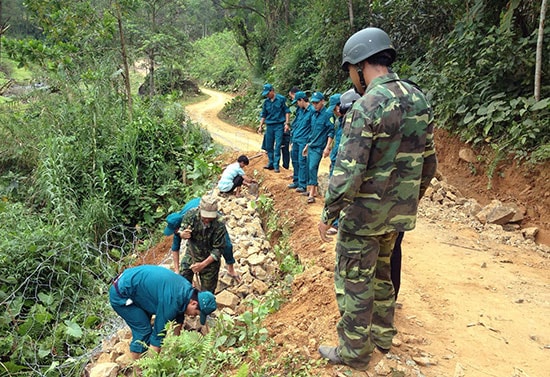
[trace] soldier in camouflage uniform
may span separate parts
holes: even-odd
[[[339,346],[323,346],[319,348],[320,355],[334,364],[345,364],[358,369],[366,369],[375,347],[385,353],[390,349],[396,330],[394,326],[395,297],[390,275],[390,257],[397,233],[414,229],[419,199],[435,173],[437,163],[433,140],[433,116],[431,108],[421,91],[404,81],[389,69],[397,54],[387,34],[378,28],[366,28],[352,35],[344,46],[342,68],[347,71],[361,97],[346,115],[341,142],[334,171],[330,180],[319,227],[320,236],[325,242],[330,240],[325,233],[339,215],[339,227],[336,246],[335,291],[341,318],[337,326]]]
[[[217,212],[217,204],[213,198],[209,196],[202,196],[199,208],[190,209],[184,216],[182,220],[179,235],[183,239],[188,240],[187,246],[187,250],[182,260],[180,270],[180,274],[192,283],[194,274],[198,273],[200,278],[201,289],[215,293],[220,266],[220,259],[222,252],[226,245],[226,229],[225,224]]]

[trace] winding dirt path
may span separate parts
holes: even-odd
[[[542,377],[550,375],[550,288],[549,259],[533,251],[508,246],[488,240],[481,240],[476,232],[468,226],[448,220],[438,221],[420,216],[416,230],[406,233],[403,245],[403,275],[399,303],[401,308],[396,311],[397,341],[391,353],[393,359],[385,359],[375,352],[368,373],[327,365],[311,372],[314,376],[377,376],[380,359],[390,365],[409,365],[413,357],[423,376],[480,377]],[[282,220],[292,225],[291,244],[306,270],[295,278],[292,298],[276,313],[268,317],[266,324],[271,336],[280,345],[281,355],[303,355],[318,359],[317,348],[320,344],[336,344],[335,325],[339,317],[334,298],[333,284],[334,242],[324,245],[320,240],[316,228],[322,206],[322,198],[312,205],[307,205],[304,198],[287,189],[288,173],[275,174],[261,169],[267,159],[265,155],[253,160],[248,168],[264,177],[262,183],[273,196]],[[261,135],[221,122],[216,114],[231,97],[226,94],[203,89],[211,97],[208,101],[188,106],[190,116],[205,126],[217,141],[231,148],[236,156],[240,153],[256,154],[261,144]],[[405,376],[413,375],[405,368]],[[426,207],[434,204],[422,202]]]
[[[247,129],[233,126],[221,120],[217,115],[224,105],[231,100],[232,96],[226,93],[211,90],[204,88],[200,90],[211,97],[208,100],[187,106],[186,109],[192,120],[199,123],[208,130],[216,142],[236,151],[252,151],[257,150],[259,153],[262,140],[262,136]]]

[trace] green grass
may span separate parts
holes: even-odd
[[[204,101],[208,99],[209,97],[208,95],[202,92],[200,94],[196,95],[184,95],[181,99],[180,103],[184,106]]]
[[[18,83],[26,83],[30,82],[33,78],[32,72],[28,69],[24,67],[18,67],[18,64],[14,61],[8,58],[2,54],[0,61],[0,86],[4,83],[9,79],[11,79]]]

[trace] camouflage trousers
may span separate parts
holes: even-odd
[[[220,261],[214,261],[205,268],[199,273],[200,283],[201,284],[200,291],[211,291],[214,295],[217,286],[220,267]],[[194,263],[202,262],[199,260],[194,261],[192,257],[187,252],[183,258],[180,264],[180,274],[190,282],[193,283],[194,274],[190,267]]]
[[[376,346],[385,349],[390,349],[396,330],[393,323],[395,306],[394,289],[391,281],[390,264],[391,253],[397,236],[396,232],[375,236],[359,236],[347,233],[339,230],[336,251],[335,278],[335,287],[337,302],[341,317],[337,327],[339,342],[337,352],[345,363],[357,369],[365,369],[369,363],[372,352]]]

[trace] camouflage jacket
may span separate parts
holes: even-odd
[[[339,216],[339,230],[362,236],[378,235],[396,231],[414,230],[419,199],[423,195],[436,171],[437,163],[433,138],[433,112],[422,92],[406,82],[400,81],[395,72],[373,79],[365,93],[345,116],[342,137],[334,171],[330,179],[321,220],[329,225]]]
[[[192,234],[190,239],[188,239],[188,252],[192,258],[193,262],[200,262],[206,259],[210,255],[219,262],[222,251],[226,245],[226,237],[225,239],[226,229],[225,224],[219,215],[216,220],[212,221],[208,227],[205,227],[201,219],[199,208],[192,208],[184,216],[182,220],[180,229],[183,230],[189,227],[192,229]]]

